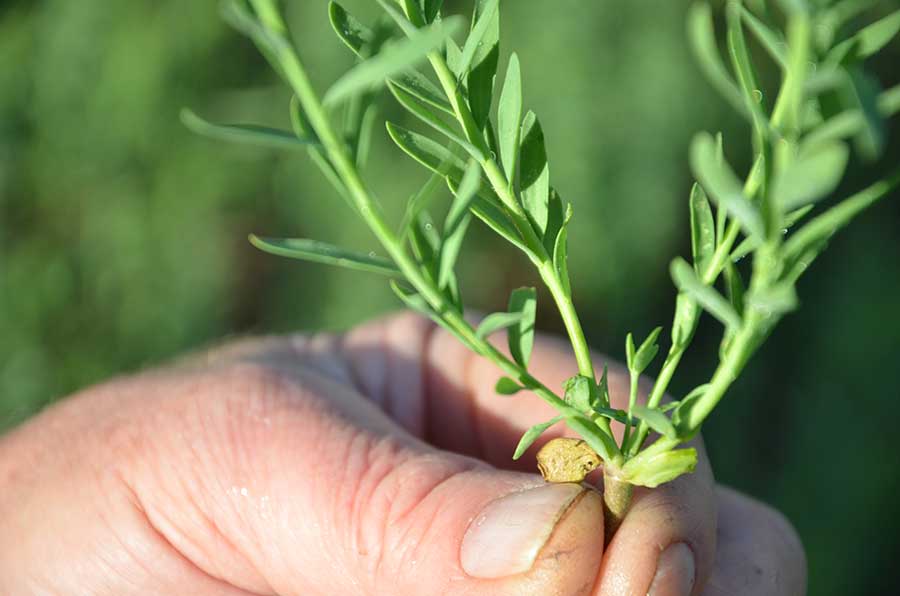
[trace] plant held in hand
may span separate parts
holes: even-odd
[[[582,438],[552,440],[538,454],[538,466],[548,481],[579,482],[597,466],[603,469],[608,534],[613,533],[629,508],[633,486],[655,487],[694,470],[697,453],[683,444],[691,440],[781,318],[798,306],[795,283],[841,227],[900,183],[898,172],[814,214],[818,203],[833,194],[844,176],[852,142],[863,157],[877,156],[883,142],[882,120],[900,110],[900,86],[882,92],[861,66],[900,32],[900,10],[842,40],[834,32],[870,2],[783,0],[770,8],[764,0],[729,1],[725,10],[727,52],[718,51],[710,4],[698,1],[688,12],[688,32],[694,51],[711,84],[749,124],[754,164],[743,180],[725,160],[722,135],[698,134],[690,146],[690,163],[696,180],[689,198],[692,245],[691,261],[676,257],[670,271],[678,292],[668,349],[645,404],[638,401],[638,379],[658,357],[661,326],[640,342],[628,335],[625,354],[631,380],[628,410],[611,409],[605,371],[595,371],[573,299],[567,263],[568,228],[573,212],[552,184],[544,134],[538,117],[523,107],[522,68],[514,53],[504,74],[498,76],[500,0],[477,0],[466,34],[462,17],[442,15],[440,0],[377,0],[394,25],[365,26],[334,1],[329,5],[330,24],[360,62],[320,97],[292,43],[276,0],[231,0],[224,5],[225,19],[252,39],[295,94],[290,107],[293,132],[238,125],[213,125],[186,111],[183,120],[194,131],[220,139],[306,149],[341,196],[374,233],[388,257],[360,254],[312,240],[250,237],[255,246],[271,253],[382,274],[402,301],[450,331],[471,350],[492,361],[506,373],[495,386],[502,396],[530,390],[557,409],[558,416],[527,431],[512,457],[517,458],[549,427],[564,423]],[[558,393],[528,372],[536,309],[536,289],[520,287],[511,294],[507,310],[489,315],[476,327],[466,321],[454,267],[473,217],[524,253],[546,285],[566,328],[580,370]],[[390,225],[360,174],[372,133],[376,100],[382,87],[430,130],[427,135],[388,122],[387,132],[399,148],[431,172],[429,180],[409,200],[400,225]],[[724,326],[718,362],[709,380],[677,401],[663,404],[663,398],[705,312]],[[781,72],[780,85],[764,93],[748,47],[750,37]],[[443,183],[454,196],[444,223],[438,227],[427,211]],[[489,335],[506,329],[510,358],[490,344]],[[625,428],[619,441],[612,432],[612,422]],[[748,272],[737,263],[747,257]],[[659,436],[648,444],[651,430]]]

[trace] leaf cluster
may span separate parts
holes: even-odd
[[[549,427],[564,421],[627,483],[653,487],[694,469],[697,452],[677,445],[690,440],[779,320],[798,305],[796,282],[834,233],[899,182],[897,174],[822,210],[819,206],[839,188],[853,148],[864,159],[876,158],[884,144],[884,120],[900,109],[900,89],[883,90],[865,73],[864,63],[900,32],[900,10],[848,35],[835,34],[846,22],[846,2],[731,0],[725,6],[725,51],[720,51],[710,2],[698,1],[688,11],[688,36],[699,63],[715,91],[746,120],[755,163],[743,176],[728,163],[723,136],[700,132],[692,142],[688,156],[696,180],[688,199],[691,227],[691,257],[674,259],[670,273],[678,292],[668,351],[646,403],[639,403],[639,380],[659,356],[663,328],[657,326],[638,346],[630,333],[626,340],[626,360],[631,382],[627,411],[611,408],[606,369],[597,377],[573,302],[567,259],[568,228],[573,212],[552,184],[545,134],[536,113],[525,109],[522,65],[514,52],[500,74],[500,0],[475,0],[470,19],[444,14],[441,0],[377,0],[387,19],[367,26],[334,1],[327,9],[334,32],[358,61],[319,98],[293,45],[276,0],[229,0],[224,6],[225,19],[252,39],[295,93],[290,108],[293,131],[281,131],[246,125],[217,125],[186,111],[182,118],[193,131],[218,139],[307,151],[351,209],[366,222],[388,255],[360,254],[318,241],[250,237],[256,246],[271,253],[385,275],[402,303],[432,318],[474,351],[495,362],[506,373],[496,384],[497,393],[508,397],[529,389],[554,407],[559,415],[526,431],[515,452],[516,459]],[[532,286],[513,290],[505,310],[488,315],[476,328],[467,322],[456,267],[469,228],[476,219],[520,250],[535,267],[566,327],[579,368],[558,394],[529,373],[538,293]],[[425,169],[427,178],[408,200],[399,225],[389,225],[360,174],[373,132],[378,96],[386,90],[418,124],[416,130],[388,121],[385,130],[399,149]],[[705,312],[724,327],[718,364],[709,380],[675,403],[663,404],[662,398]],[[762,54],[781,75],[777,90],[762,89],[754,56]],[[452,198],[441,223],[430,215],[444,187]],[[505,330],[508,356],[488,340]],[[612,422],[625,426],[624,440],[617,444],[611,431]],[[652,446],[643,446],[651,429],[661,437]]]

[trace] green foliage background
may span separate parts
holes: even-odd
[[[218,21],[215,2],[62,0],[0,2],[0,431],[20,421],[54,399],[115,374],[147,366],[234,334],[342,328],[398,306],[383,280],[263,255],[245,241],[247,233],[313,237],[366,250],[376,247],[368,232],[350,215],[302,153],[281,153],[220,145],[192,136],[178,123],[178,110],[185,104],[214,119],[286,125],[288,97],[251,44]],[[687,198],[690,182],[686,156],[689,138],[697,129],[723,130],[730,160],[748,165],[747,130],[704,83],[688,52],[683,26],[686,1],[505,2],[503,42],[521,54],[527,104],[538,112],[547,132],[555,187],[576,207],[570,250],[575,295],[591,344],[620,358],[625,332],[644,333],[670,319],[674,295],[667,268],[672,256],[689,253]],[[719,478],[776,505],[796,524],[808,548],[813,595],[887,594],[900,542],[900,478],[890,429],[900,415],[900,350],[899,197],[895,193],[842,233],[799,286],[803,308],[785,321],[713,417],[704,434]],[[531,279],[528,264],[480,229],[464,251],[462,283],[468,302],[485,310],[502,308],[509,290]],[[287,2],[302,54],[322,88],[352,62],[327,25],[324,0]],[[367,175],[393,213],[426,175],[389,143],[380,128]],[[715,365],[715,329],[707,328],[675,388],[688,389]],[[879,164],[856,164],[844,190],[854,190],[900,159],[900,143],[894,140]],[[900,44],[896,43],[873,64],[884,86],[897,84]],[[373,2],[357,0],[345,4],[362,17],[376,14]],[[550,308],[540,314],[542,329],[562,331]],[[383,110],[395,121],[404,116],[387,100]]]

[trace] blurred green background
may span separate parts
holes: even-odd
[[[190,135],[177,120],[184,105],[212,119],[286,125],[288,96],[251,45],[220,22],[213,1],[6,0],[0,3],[0,430],[15,424],[54,399],[120,372],[131,371],[234,334],[343,328],[398,306],[381,279],[265,256],[246,243],[247,233],[312,237],[368,250],[377,248],[369,234],[349,213],[303,155],[221,145]],[[674,294],[667,272],[671,257],[689,252],[687,196],[691,181],[686,161],[688,140],[697,129],[724,130],[729,160],[745,168],[749,160],[746,129],[703,81],[688,52],[684,31],[685,1],[505,2],[503,44],[517,49],[523,62],[527,104],[541,116],[548,138],[554,184],[577,209],[569,240],[575,295],[592,345],[618,356],[626,332],[641,334],[670,321]],[[800,285],[803,310],[787,318],[706,427],[707,444],[719,478],[777,506],[796,524],[809,552],[812,595],[891,594],[896,552],[900,552],[900,479],[890,428],[900,414],[900,319],[899,315],[900,197],[895,192],[840,235]],[[462,287],[470,304],[484,310],[502,308],[510,289],[534,279],[524,260],[479,228],[471,237],[462,266]],[[287,2],[301,52],[322,89],[353,61],[330,31],[324,0]],[[426,174],[391,146],[380,128],[366,175],[394,215]],[[674,386],[678,392],[693,387],[714,365],[718,329],[705,325]],[[857,189],[900,160],[900,144],[895,139],[877,164],[855,164],[844,189]],[[899,82],[900,44],[896,43],[872,65],[885,87]],[[346,1],[347,8],[365,18],[376,14],[371,0]],[[541,327],[561,331],[553,310],[543,309]],[[387,100],[383,112],[394,121],[405,117]]]

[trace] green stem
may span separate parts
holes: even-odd
[[[630,506],[633,494],[633,486],[627,482],[618,478],[611,469],[604,467],[604,525],[605,543],[608,544],[620,526],[626,515]]]
[[[567,422],[599,453],[609,453],[616,459],[621,456],[611,434],[592,424],[581,424],[578,417],[584,416],[486,341],[478,337],[471,325],[447,303],[440,291],[423,276],[416,264],[405,251],[402,244],[387,224],[379,206],[372,198],[344,145],[337,136],[298,56],[292,49],[282,51],[279,56],[283,73],[299,100],[312,127],[346,187],[360,214],[407,280],[451,327],[473,345],[479,352],[493,361],[506,373],[516,378],[567,418]]]
[[[491,154],[490,150],[476,125],[473,117],[458,89],[456,80],[442,56],[436,52],[429,54],[429,61],[451,105],[468,141],[477,147],[485,155],[480,164],[493,189],[509,212],[533,258],[543,281],[548,289],[559,311],[574,351],[580,374],[596,382],[594,367],[587,342],[573,302],[566,291],[555,266],[512,189],[510,183]],[[596,421],[611,438],[609,421],[601,417]]]

